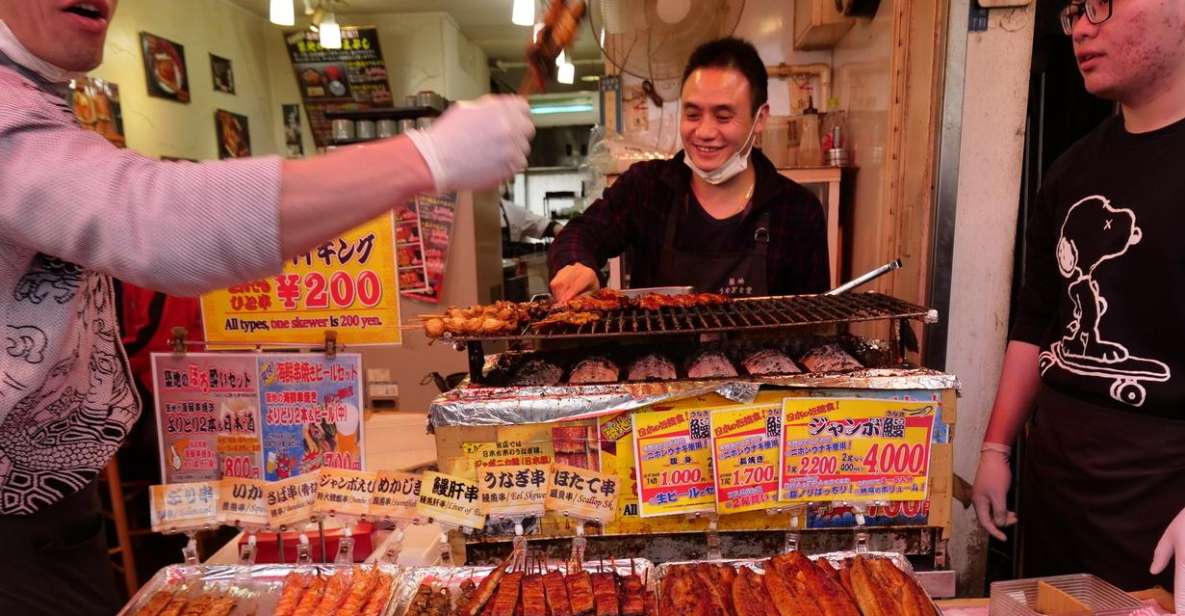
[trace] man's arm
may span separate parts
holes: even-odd
[[[1035,406],[1035,401],[1040,385],[1040,377],[1038,366],[1039,347],[1031,343],[1013,339],[1007,346],[1003,369],[993,405],[987,429],[985,433],[984,442],[1009,446],[1013,443]]]

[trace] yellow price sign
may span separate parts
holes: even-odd
[[[782,409],[780,404],[768,405],[755,405],[729,410],[718,410],[711,414],[712,438],[716,488],[717,513],[727,514],[764,509],[775,506],[778,500]]]
[[[371,501],[376,488],[377,473],[331,468],[326,467],[319,470],[318,485],[313,510],[316,515],[339,515],[361,517],[368,514]]]
[[[926,499],[933,427],[936,415],[936,403],[872,399],[836,398],[787,398],[783,404],[783,426],[781,500],[799,502],[835,500],[852,501],[917,501]]]
[[[218,509],[219,487],[216,481],[180,483],[150,486],[150,514],[152,530],[156,532],[171,533],[204,528],[216,525],[218,521]]]
[[[267,507],[264,497],[266,482],[255,479],[233,478],[223,478],[220,483],[219,522],[242,528],[262,528],[268,525]]]
[[[485,516],[481,513],[479,500],[480,490],[477,483],[461,478],[434,472],[425,472],[417,506],[417,512],[438,522],[477,529],[485,528]]]
[[[706,410],[671,410],[634,413],[632,417],[635,440],[635,455],[639,496],[639,515],[643,517],[715,511],[715,483],[712,475],[710,412]]]

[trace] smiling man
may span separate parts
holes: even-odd
[[[1060,24],[1071,41],[1088,92],[1117,103],[1120,111],[1064,153],[1046,175],[1030,220],[1024,284],[975,480],[974,503],[981,525],[1002,540],[1001,528],[1017,519],[1005,506],[1012,475],[1008,460],[1012,445],[1031,415],[1034,423],[1027,433],[1019,516],[1024,577],[1089,572],[1129,590],[1175,585],[1177,612],[1185,613],[1185,387],[1185,245],[1182,241],[1185,193],[1185,0],[1079,0],[1063,5]],[[1175,553],[1175,575],[1162,573]]]
[[[192,164],[164,163],[112,145],[78,126],[64,97],[68,80],[100,64],[108,25],[116,12],[117,0],[0,0],[0,335],[0,560],[0,615],[110,615],[118,609],[95,479],[124,441],[141,412],[116,326],[111,277],[176,296],[188,296],[278,273],[285,261],[399,205],[418,192],[489,188],[524,167],[534,129],[525,99],[497,96],[451,106],[430,128],[309,159],[286,161],[274,156]]]
[[[691,286],[700,292],[746,295],[814,293],[826,290],[829,278],[824,212],[815,195],[778,173],[772,163],[752,144],[768,117],[767,72],[754,46],[740,39],[726,38],[703,44],[691,56],[683,74],[679,130],[684,150],[670,160],[637,162],[584,213],[565,226],[549,252],[552,294],[558,302],[600,287],[598,272],[608,259],[628,252],[630,287]]]

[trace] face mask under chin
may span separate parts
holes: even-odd
[[[695,164],[690,154],[685,151],[684,162],[696,175],[709,184],[718,185],[728,181],[745,171],[748,167],[755,137],[755,131],[761,111],[767,107],[763,106],[754,116],[754,120],[744,144],[727,159],[722,165],[711,171],[705,171]]]

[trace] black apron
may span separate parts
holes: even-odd
[[[681,209],[676,207],[667,222],[659,267],[656,278],[656,286],[692,286],[696,292],[746,296],[763,296],[769,294],[768,261],[770,211],[768,207],[760,216],[754,235],[754,244],[752,248],[735,252],[712,253],[681,251],[676,248],[676,240],[680,211],[685,218],[690,215],[690,198],[685,196]]]
[[[1149,573],[1154,549],[1166,527],[1185,505],[1185,421],[1152,417],[1084,403],[1043,385],[1038,395],[1036,416],[1027,438],[1018,515],[1022,544],[1022,577],[1089,572],[1125,590],[1141,590],[1157,585],[1172,589],[1173,565],[1157,577]]]

